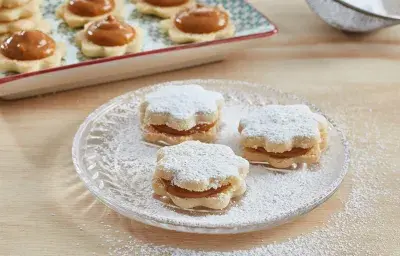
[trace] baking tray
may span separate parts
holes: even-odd
[[[263,38],[274,35],[277,31],[276,26],[270,22],[268,18],[244,0],[204,0],[199,3],[214,5],[220,4],[231,13],[231,17],[236,27],[236,35],[231,38],[206,42],[178,45],[169,40],[168,36],[159,29],[160,18],[138,13],[133,4],[127,0],[125,4],[125,18],[129,24],[141,27],[144,31],[144,41],[142,52],[115,57],[92,59],[84,57],[75,43],[74,37],[78,30],[69,28],[63,21],[56,18],[55,12],[58,6],[63,3],[63,0],[44,0],[42,11],[44,16],[52,25],[52,32],[50,33],[55,40],[63,42],[67,45],[67,53],[63,65],[59,67],[33,72],[21,74],[9,73],[0,73],[0,99],[14,99],[86,86],[131,78],[167,71],[214,62],[222,60],[232,53],[259,45]]]

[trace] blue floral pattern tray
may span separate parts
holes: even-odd
[[[82,55],[79,48],[75,45],[75,34],[80,29],[71,29],[61,20],[56,18],[55,12],[57,8],[64,0],[44,0],[42,7],[42,11],[44,18],[50,22],[52,26],[51,36],[57,41],[64,42],[67,46],[67,53],[63,62],[63,66],[31,73],[19,74],[7,72],[0,73],[0,85],[11,81],[36,75],[61,70],[70,69],[102,62],[140,56],[140,55],[157,54],[163,52],[200,47],[207,47],[214,44],[226,43],[238,41],[255,39],[272,35],[276,33],[276,28],[268,19],[245,0],[199,0],[199,3],[214,5],[220,4],[231,13],[231,17],[236,27],[236,33],[234,37],[210,42],[181,45],[177,45],[170,40],[166,34],[159,30],[159,26],[160,18],[139,13],[133,4],[128,0],[125,3],[125,19],[129,24],[141,27],[144,32],[144,40],[142,52],[135,54],[128,54],[123,56],[99,59],[89,59]],[[0,88],[0,98],[2,95]]]

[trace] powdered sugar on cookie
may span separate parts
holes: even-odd
[[[249,167],[248,161],[236,155],[230,147],[223,145],[202,143],[197,141],[188,141],[175,146],[165,147],[159,150],[158,155],[158,159],[156,171],[157,176],[171,181],[175,185],[179,187],[194,191],[203,191],[213,188],[217,188],[228,183],[234,186],[239,186],[244,178],[247,174]]]
[[[324,117],[311,111],[307,105],[268,105],[257,109],[241,120],[239,125],[239,129],[243,139],[243,145],[246,147],[264,147],[267,151],[276,152],[281,152],[288,151],[295,147],[309,148],[321,142],[321,131],[325,131],[327,127],[327,122]]]
[[[219,110],[223,107],[224,99],[221,93],[206,90],[198,85],[190,84],[179,86],[171,85],[161,87],[157,90],[145,96],[141,106],[142,123],[157,125],[165,124],[177,130],[187,130],[195,126],[200,123],[211,123],[216,121],[219,116]]]

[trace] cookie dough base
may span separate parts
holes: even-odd
[[[36,29],[46,33],[50,31],[51,29],[51,25],[47,21],[43,19],[42,15],[39,13],[36,14],[30,17],[14,21],[8,22],[0,22],[0,35],[11,33],[22,30],[32,30]]]
[[[7,58],[0,53],[0,70],[16,72],[21,73],[32,72],[50,68],[56,67],[61,65],[62,58],[64,57],[66,52],[66,48],[64,44],[58,43],[57,44],[55,51],[53,55],[43,59],[37,60],[28,61],[12,60]]]
[[[143,33],[141,29],[137,27],[134,27],[136,34],[134,39],[129,43],[125,45],[112,47],[108,46],[100,46],[93,43],[86,38],[86,30],[91,23],[85,24],[85,29],[81,31],[76,34],[76,44],[80,47],[83,54],[88,57],[108,57],[119,56],[123,55],[127,53],[135,53],[140,52],[142,47],[143,41]]]
[[[278,168],[287,168],[291,166],[296,163],[302,163],[311,164],[316,163],[320,160],[321,151],[319,145],[317,145],[310,149],[307,154],[295,157],[289,158],[276,158],[264,153],[255,150],[251,148],[243,148],[243,157],[247,159],[250,163],[253,162],[267,163],[273,167]]]
[[[215,123],[217,124],[209,130],[205,132],[200,132],[185,136],[181,136],[171,135],[165,133],[161,133],[152,127],[148,126],[144,128],[143,136],[144,140],[148,142],[157,144],[161,143],[165,143],[169,145],[175,145],[185,141],[193,140],[197,140],[203,142],[210,143],[216,140],[219,123]]]
[[[42,4],[42,0],[30,0],[28,3],[17,7],[8,9],[9,8],[0,8],[0,22],[7,22],[14,21],[33,16],[34,15],[40,13],[40,5]]]
[[[173,19],[169,19],[161,21],[160,26],[161,30],[168,33],[171,40],[176,43],[185,43],[200,42],[204,42],[221,39],[229,38],[234,36],[235,32],[235,27],[229,19],[227,26],[223,29],[219,31],[213,33],[203,34],[198,34],[186,33],[178,29],[175,25]]]
[[[196,5],[196,1],[194,0],[190,0],[186,3],[178,6],[166,7],[155,6],[145,2],[146,1],[140,0],[132,0],[136,7],[139,12],[145,14],[154,15],[163,18],[169,18],[173,16],[182,10],[186,8],[188,8],[192,7]]]
[[[246,184],[244,181],[236,188],[231,186],[222,192],[215,195],[211,197],[195,198],[182,198],[172,195],[167,192],[163,183],[158,179],[154,179],[152,184],[154,190],[157,195],[169,197],[173,203],[181,208],[186,209],[192,208],[200,206],[206,207],[211,209],[215,209],[219,210],[227,207],[231,199],[231,198],[239,196],[245,193],[246,189]]]

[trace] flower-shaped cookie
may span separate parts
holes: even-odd
[[[135,53],[140,51],[142,46],[143,36],[142,30],[137,27],[133,27],[123,21],[119,21],[111,15],[101,20],[92,22],[85,25],[84,29],[76,34],[76,42],[81,48],[83,54],[88,57],[104,57],[119,56],[128,53]]]
[[[27,3],[23,5],[14,7],[15,8],[0,8],[0,22],[7,22],[17,20],[28,17],[30,17],[35,14],[40,13],[40,6],[42,2],[42,0],[32,0]]]
[[[198,206],[202,206],[214,209],[223,209],[228,205],[232,197],[241,196],[246,190],[245,178],[249,170],[249,165],[248,161],[241,157],[235,155],[230,147],[223,145],[202,143],[198,141],[188,141],[178,145],[161,148],[157,154],[157,165],[153,177],[153,188],[156,194],[163,196],[167,196],[178,206],[182,208],[192,208]]]
[[[67,23],[69,27],[74,28],[83,27],[87,23],[103,19],[109,15],[112,15],[119,18],[123,18],[124,6],[124,0],[68,0],[58,8],[56,12],[57,17],[61,18]]]
[[[215,7],[199,5],[181,11],[169,19],[160,22],[161,29],[167,32],[172,41],[178,43],[201,42],[232,37],[235,33],[235,27],[230,18],[229,12],[219,5]]]
[[[260,163],[267,163],[276,168],[286,168],[295,163],[307,163],[309,164],[318,162],[322,151],[327,145],[328,134],[327,130],[328,126],[327,121],[324,117],[311,111],[307,105],[268,105],[251,112],[247,117],[241,119],[239,126],[239,131],[242,137],[241,144],[243,147],[243,156],[251,162]]]
[[[157,143],[165,143],[171,145],[190,140],[199,140],[205,142],[211,142],[215,140],[217,132],[221,109],[224,103],[224,99],[221,93],[206,90],[200,86],[191,84],[179,86],[172,85],[159,87],[155,91],[145,95],[140,107],[141,113],[141,120],[144,133],[144,139],[150,142]]]
[[[59,66],[66,50],[64,45],[56,42],[50,37],[44,33],[38,30],[32,30],[28,31],[20,31],[15,33],[4,39],[0,46],[0,70],[5,71],[10,71],[22,73],[36,71],[48,68]]]
[[[47,21],[43,20],[43,18],[40,12],[39,13],[35,13],[33,16],[13,21],[7,22],[0,22],[0,35],[5,35],[3,34],[11,33],[23,30],[35,30],[33,29],[40,30],[46,32],[50,31],[51,27],[49,23]]]
[[[182,10],[188,8],[192,7],[196,5],[196,0],[131,0],[136,6],[137,10],[142,13],[147,14],[154,15],[163,18],[169,18],[173,16]]]
[[[0,8],[9,8],[7,9],[13,8],[27,4],[30,0],[0,0]]]

